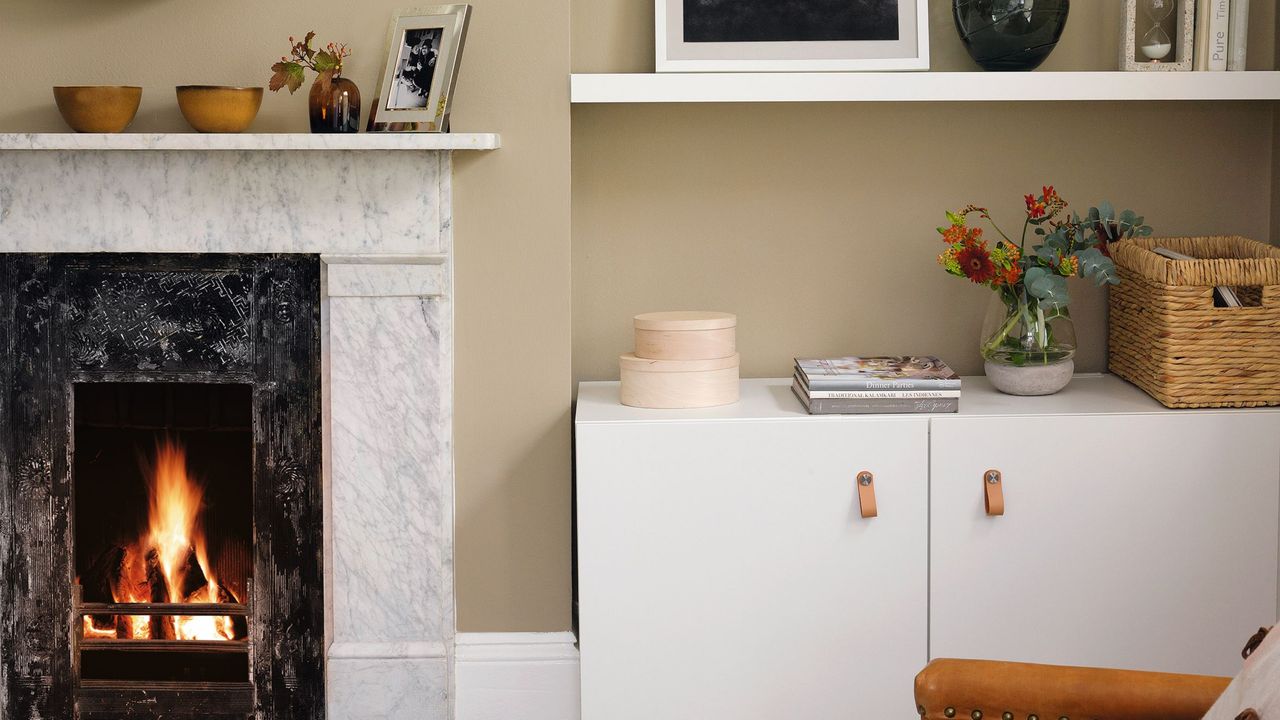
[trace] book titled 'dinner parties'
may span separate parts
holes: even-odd
[[[829,359],[796,359],[792,388],[798,398],[811,414],[934,413],[958,413],[961,379],[945,362],[933,356],[902,356],[898,357],[848,357]]]

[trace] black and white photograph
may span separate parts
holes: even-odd
[[[684,0],[684,38],[686,42],[764,42],[897,40],[899,36],[898,0]]]
[[[402,109],[423,108],[427,106],[433,78],[438,64],[441,43],[444,32],[443,28],[423,28],[405,30],[387,105],[388,109]]]
[[[387,37],[387,56],[378,85],[378,93],[369,115],[368,130],[382,132],[448,132],[452,98],[472,8],[464,3],[415,9],[397,14],[391,21]]]

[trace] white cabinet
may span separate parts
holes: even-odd
[[[1172,412],[1149,414],[937,418],[932,423],[931,519],[931,655],[1228,675],[1238,672],[1240,646],[1257,628],[1276,621],[1280,459],[1280,415],[1274,413]],[[984,472],[999,469],[1006,507],[1001,518],[984,514]]]
[[[828,719],[844,717],[894,717],[913,707],[910,678],[927,662],[927,419],[876,421],[833,418],[817,422],[762,419],[737,421],[699,420],[691,412],[671,422],[585,422],[580,410],[577,431],[578,584],[583,716],[587,720]],[[854,478],[863,470],[873,473],[879,517],[863,519]]]
[[[995,393],[982,378],[966,378],[960,415],[816,417],[806,415],[783,380],[744,380],[738,405],[698,410],[642,410],[618,405],[616,382],[581,385],[576,419],[579,630],[584,720],[890,718],[912,712],[912,679],[931,657],[974,657],[1233,675],[1242,643],[1256,627],[1276,621],[1280,530],[1280,411],[1169,411],[1118,378],[1078,377],[1065,392],[1049,398],[1015,398]],[[987,469],[1001,470],[1006,511],[1001,518],[984,514],[982,479]],[[862,469],[874,473],[879,517],[862,519],[854,479]]]

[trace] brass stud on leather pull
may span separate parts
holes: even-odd
[[[873,474],[864,470],[857,475],[857,486],[861,517],[865,519],[877,517],[878,513]]]
[[[1002,487],[1002,473],[998,470],[993,469],[985,472],[983,477],[984,495],[984,505],[987,516],[1003,516],[1005,511],[1005,505]]]

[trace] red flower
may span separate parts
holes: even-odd
[[[990,282],[995,275],[996,269],[986,248],[980,244],[966,246],[958,252],[956,259],[962,271],[973,283],[982,284]]]
[[[1028,216],[1034,219],[1039,218],[1044,216],[1047,205],[1043,199],[1039,200],[1033,195],[1027,194],[1025,198]]]

